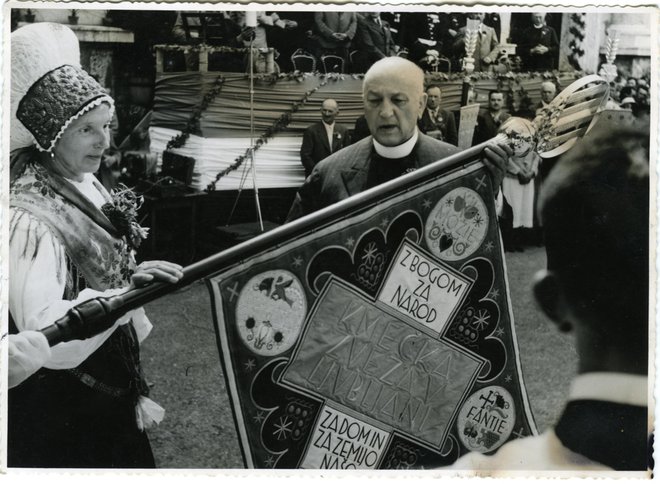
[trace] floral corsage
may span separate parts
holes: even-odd
[[[143,203],[143,197],[137,194],[123,184],[119,184],[116,189],[112,190],[111,195],[112,201],[105,204],[101,207],[102,211],[121,235],[126,237],[127,242],[135,249],[139,247],[141,243],[148,235],[148,228],[141,227],[137,221],[138,211]]]

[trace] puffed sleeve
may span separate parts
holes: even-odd
[[[39,330],[51,324],[62,316],[75,305],[98,296],[112,296],[123,292],[128,288],[102,291],[83,289],[75,300],[63,300],[67,277],[65,249],[57,238],[52,235],[45,224],[23,210],[10,208],[9,269],[10,278],[9,291],[9,308],[18,330]],[[58,344],[53,347],[51,358],[44,366],[53,369],[61,369],[74,368],[79,365],[103,344],[119,324],[125,324],[132,319],[140,341],[146,337],[152,326],[141,308],[123,316],[109,329],[91,338]]]

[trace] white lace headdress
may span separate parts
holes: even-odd
[[[74,32],[64,25],[44,22],[31,24],[20,28],[11,34],[11,102],[10,150],[35,145],[41,150],[50,152],[69,124],[78,117],[104,101],[114,107],[113,100],[99,84],[81,68],[79,44]]]

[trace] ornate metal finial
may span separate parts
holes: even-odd
[[[613,81],[618,75],[617,67],[614,63],[617,54],[619,39],[616,31],[609,31],[606,44],[606,51],[605,56],[606,62],[601,67],[598,73],[603,78],[609,83]]]
[[[548,106],[541,108],[533,121],[515,117],[509,118],[500,128],[500,135],[504,136],[517,156],[523,156],[533,149],[543,158],[558,156],[572,147],[578,139],[586,134],[594,124],[596,115],[608,99],[609,91],[609,84],[602,78],[596,75],[590,75],[576,81],[564,89]]]
[[[479,30],[479,25],[477,21],[468,20],[468,25],[466,26],[464,42],[466,54],[462,61],[462,67],[466,74],[471,74],[475,68],[475,60],[474,55],[478,38]]]

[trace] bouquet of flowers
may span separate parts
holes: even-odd
[[[112,200],[101,207],[101,210],[133,249],[137,249],[141,243],[148,235],[148,228],[141,227],[137,221],[138,211],[143,203],[143,197],[135,193],[134,191],[122,184],[119,184],[116,189],[112,190],[111,196]]]

